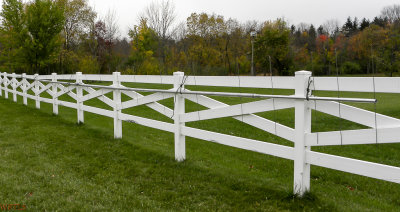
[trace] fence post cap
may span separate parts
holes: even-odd
[[[76,72],[76,75],[82,75],[82,72]]]
[[[184,72],[177,71],[179,72],[173,72],[173,75],[176,76],[184,76]]]
[[[111,74],[116,75],[120,75],[122,73],[118,72],[114,72]]]
[[[53,76],[58,74],[56,73],[52,73]]]
[[[303,71],[299,71],[295,72],[295,75],[310,75],[313,73],[309,71],[301,70]]]

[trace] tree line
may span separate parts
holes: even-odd
[[[175,71],[183,71],[195,75],[242,75],[257,74],[290,75],[299,70],[310,70],[316,75],[357,74],[384,74],[391,76],[400,70],[400,5],[386,6],[373,20],[353,18],[349,17],[343,25],[332,19],[317,27],[311,24],[290,25],[282,18],[263,22],[249,21],[242,23],[234,19],[215,14],[193,13],[183,22],[178,22],[174,5],[170,0],[150,3],[138,17],[138,23],[129,29],[128,38],[120,38],[115,12],[109,11],[104,17],[100,17],[88,4],[88,0],[33,0],[25,3],[21,0],[3,0],[0,29],[0,71],[48,74],[54,72],[62,74],[80,71],[84,73],[108,74],[117,70],[125,74],[170,74]],[[250,72],[253,63],[254,73]]]

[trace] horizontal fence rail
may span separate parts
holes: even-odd
[[[400,183],[400,168],[311,151],[312,146],[344,145],[382,143],[400,143],[400,120],[342,103],[347,102],[376,103],[376,99],[331,97],[314,96],[311,91],[335,91],[400,93],[400,78],[342,77],[313,77],[309,71],[298,71],[294,77],[200,76],[184,76],[184,72],[175,72],[172,76],[126,75],[115,72],[111,75],[88,75],[80,73],[65,75],[36,75],[0,73],[0,96],[7,98],[12,95],[13,101],[17,102],[17,95],[22,96],[24,106],[28,104],[27,98],[34,100],[36,108],[40,108],[41,102],[52,104],[54,114],[58,114],[58,106],[73,108],[77,111],[77,123],[84,123],[84,113],[88,112],[112,118],[114,122],[114,135],[116,139],[122,138],[122,121],[133,123],[173,133],[175,142],[175,160],[181,161],[186,159],[185,140],[186,136],[242,149],[292,160],[294,161],[294,193],[302,195],[310,189],[310,164],[314,165],[374,178],[393,182]],[[184,123],[220,118],[229,117],[295,143],[293,147],[188,127]],[[322,132],[311,133],[311,109],[366,126],[369,129]],[[186,85],[227,87],[277,89],[294,89],[295,95],[272,95],[248,93],[193,91],[185,88]],[[254,114],[256,113],[279,110],[295,108],[295,127],[291,128]],[[173,120],[173,124],[124,113],[121,110],[144,105]],[[216,96],[262,98],[257,101],[232,105],[225,104],[207,96]],[[126,87],[121,83],[144,83],[173,85],[173,89],[150,89]],[[208,108],[200,111],[185,112],[185,99]],[[90,99],[98,99],[112,109],[104,109],[83,104]],[[174,98],[174,108],[169,108],[157,102],[169,98]],[[108,82],[113,84],[108,86],[84,83],[89,82]],[[65,101],[58,99],[63,96],[69,96],[73,101]],[[129,96],[130,100],[122,101],[121,95]],[[147,92],[152,93],[145,96],[138,92]],[[51,98],[43,97],[46,92]]]

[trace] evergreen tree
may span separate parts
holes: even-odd
[[[349,16],[346,21],[342,28],[342,31],[347,37],[350,36],[350,35],[353,31],[353,23],[350,16]]]
[[[361,22],[359,30],[361,31],[368,27],[369,27],[370,23],[370,21],[368,19],[364,18],[363,18]]]
[[[372,24],[374,24],[381,27],[385,27],[387,23],[387,19],[385,18],[378,17],[376,16],[372,22]]]
[[[324,31],[324,29],[322,25],[320,25],[317,30],[319,36],[320,35],[325,34]]]

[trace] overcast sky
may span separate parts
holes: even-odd
[[[380,14],[381,9],[386,6],[400,3],[400,0],[337,0],[333,1],[315,0],[219,0],[173,0],[175,6],[179,21],[184,21],[191,13],[196,12],[198,13],[203,12],[219,14],[227,18],[231,17],[243,22],[250,20],[264,21],[284,17],[291,24],[297,24],[304,22],[318,26],[329,19],[338,19],[340,24],[343,24],[348,16],[361,18],[364,17],[371,19]],[[109,9],[114,9],[116,12],[121,31],[122,36],[126,35],[128,27],[136,24],[138,15],[142,12],[144,8],[152,2],[152,0],[89,0],[90,3],[100,15],[106,14]]]

